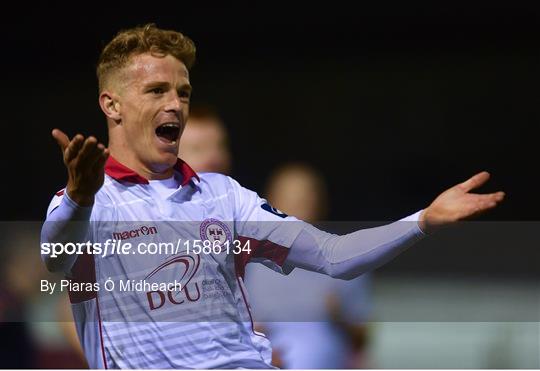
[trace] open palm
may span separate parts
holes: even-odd
[[[428,233],[437,228],[446,225],[462,220],[470,219],[483,213],[484,212],[493,208],[504,199],[504,192],[498,192],[487,194],[480,194],[470,193],[470,191],[479,187],[486,183],[490,177],[489,173],[484,171],[477,174],[467,180],[448,189],[439,195],[423,212],[420,218],[420,227]]]

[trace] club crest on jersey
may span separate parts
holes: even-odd
[[[261,205],[261,208],[279,217],[284,218],[288,216],[287,214],[276,208],[267,203],[265,203]]]
[[[216,219],[209,218],[205,220],[201,223],[200,230],[200,235],[202,240],[208,240],[212,242],[217,241],[221,243],[225,243],[227,241],[232,242],[232,234],[228,226],[224,223]]]

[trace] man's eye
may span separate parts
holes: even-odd
[[[164,89],[163,88],[155,87],[157,88],[152,88],[150,91],[151,93],[156,94],[162,94],[164,93]]]
[[[180,97],[183,98],[190,98],[191,93],[188,91],[180,91],[179,94]]]

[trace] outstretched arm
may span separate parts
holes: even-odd
[[[351,279],[385,264],[424,236],[443,226],[474,217],[494,207],[504,199],[504,192],[499,192],[488,194],[474,194],[469,192],[483,184],[489,179],[489,173],[482,172],[447,190],[438,196],[426,209],[407,218],[381,227],[360,230],[346,235],[340,236],[321,231],[311,226],[304,229],[294,241],[285,264],[291,266],[319,272],[338,278]]]
[[[104,181],[104,165],[109,153],[103,144],[99,143],[96,138],[91,136],[85,139],[82,135],[78,134],[70,141],[66,134],[56,128],[52,133],[62,151],[64,163],[68,172],[68,181],[64,195],[59,205],[49,213],[41,231],[41,243],[50,243],[81,242],[86,238],[94,197]],[[73,264],[76,258],[75,254],[63,254],[53,258],[47,255],[42,256],[49,271],[67,271]]]

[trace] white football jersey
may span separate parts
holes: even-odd
[[[280,272],[289,249],[305,224],[274,209],[255,193],[242,187],[230,177],[212,173],[195,174],[189,166],[180,160],[175,168],[176,187],[165,196],[148,181],[110,157],[106,166],[106,178],[103,186],[96,195],[90,219],[88,241],[114,243],[118,246],[132,245],[128,254],[110,250],[103,254],[81,254],[66,275],[74,282],[99,283],[99,290],[71,291],[70,298],[78,333],[90,367],[97,368],[163,369],[168,368],[271,368],[271,350],[269,342],[263,334],[255,332],[243,281],[245,267],[248,262],[258,261]],[[54,197],[48,209],[48,216],[63,202],[73,202],[60,191]],[[174,283],[174,287],[163,288],[162,283]],[[142,282],[159,286],[139,287]],[[162,253],[155,253],[161,242]]]

